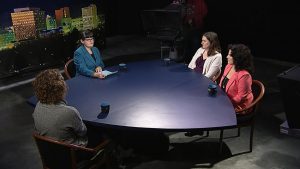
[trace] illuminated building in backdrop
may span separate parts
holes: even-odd
[[[14,9],[14,13],[11,13],[11,17],[13,25],[13,27],[15,35],[17,41],[22,40],[33,38],[36,38],[38,29],[39,30],[41,30],[46,28],[45,16],[45,12],[40,10],[39,8],[31,8],[28,7],[24,8],[18,8]]]
[[[79,18],[73,18],[72,21],[71,25],[72,23],[72,28],[74,29],[75,28],[80,31],[83,30],[83,22],[81,17]]]
[[[51,30],[56,28],[57,27],[56,24],[56,20],[52,17],[49,15],[47,15],[46,20],[46,26],[47,30]]]
[[[8,49],[13,47],[14,46],[13,42],[15,41],[15,36],[12,30],[10,29],[8,30],[1,30],[0,33],[0,50],[4,49]]]
[[[55,10],[55,17],[57,26],[62,26],[62,22],[61,24],[63,18],[70,18],[70,12],[69,7],[65,7]]]
[[[96,28],[98,25],[97,9],[96,5],[92,4],[90,6],[82,8],[82,18],[83,26],[83,30]]]
[[[63,32],[64,34],[68,34],[72,29],[72,19],[69,17],[65,18],[62,18],[61,23],[62,29],[63,27]]]

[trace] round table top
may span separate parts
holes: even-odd
[[[162,60],[149,60],[147,61],[142,61],[126,63],[127,70],[120,71],[103,79],[98,79],[82,76],[78,76],[67,81],[69,89],[66,99],[68,104],[78,109],[84,121],[97,125],[102,125],[110,127],[126,127],[142,129],[149,129],[168,130],[172,131],[179,130],[202,129],[213,129],[224,128],[236,125],[236,117],[234,109],[230,101],[224,92],[217,86],[217,96],[208,96],[208,85],[214,83],[204,76],[189,69],[183,64],[172,62],[166,66]],[[101,113],[101,103],[108,103],[110,106],[109,114]],[[113,71],[118,70],[118,67],[111,67],[107,70]]]

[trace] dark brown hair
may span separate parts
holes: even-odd
[[[63,100],[66,93],[67,89],[64,79],[60,73],[58,69],[48,69],[41,72],[37,75],[35,79],[32,83],[34,90],[35,94],[40,102],[46,104],[55,104]]]
[[[251,50],[246,45],[242,44],[229,44],[228,46],[228,50],[231,50],[231,55],[233,58],[233,63],[235,66],[236,71],[242,70],[246,70],[251,74],[255,73],[254,72],[253,59],[252,53],[251,55]]]
[[[80,36],[81,40],[85,40],[87,38],[93,38],[93,32],[90,30],[86,30],[81,32],[81,38]]]
[[[205,36],[208,40],[210,43],[209,49],[207,54],[209,55],[207,56],[211,56],[216,54],[216,51],[220,53],[221,53],[221,49],[220,44],[217,33],[213,32],[207,32],[202,35]]]

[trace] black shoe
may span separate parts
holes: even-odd
[[[204,133],[204,131],[194,131],[190,132],[186,132],[184,135],[188,137],[192,137],[193,136],[198,135],[202,136]]]

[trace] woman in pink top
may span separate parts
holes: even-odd
[[[236,111],[245,108],[250,105],[253,100],[253,96],[251,88],[252,82],[253,65],[252,56],[251,52],[249,48],[243,44],[234,44],[228,46],[228,52],[227,59],[228,63],[225,68],[224,72],[222,76],[219,84],[222,89],[226,92],[232,103]]]

